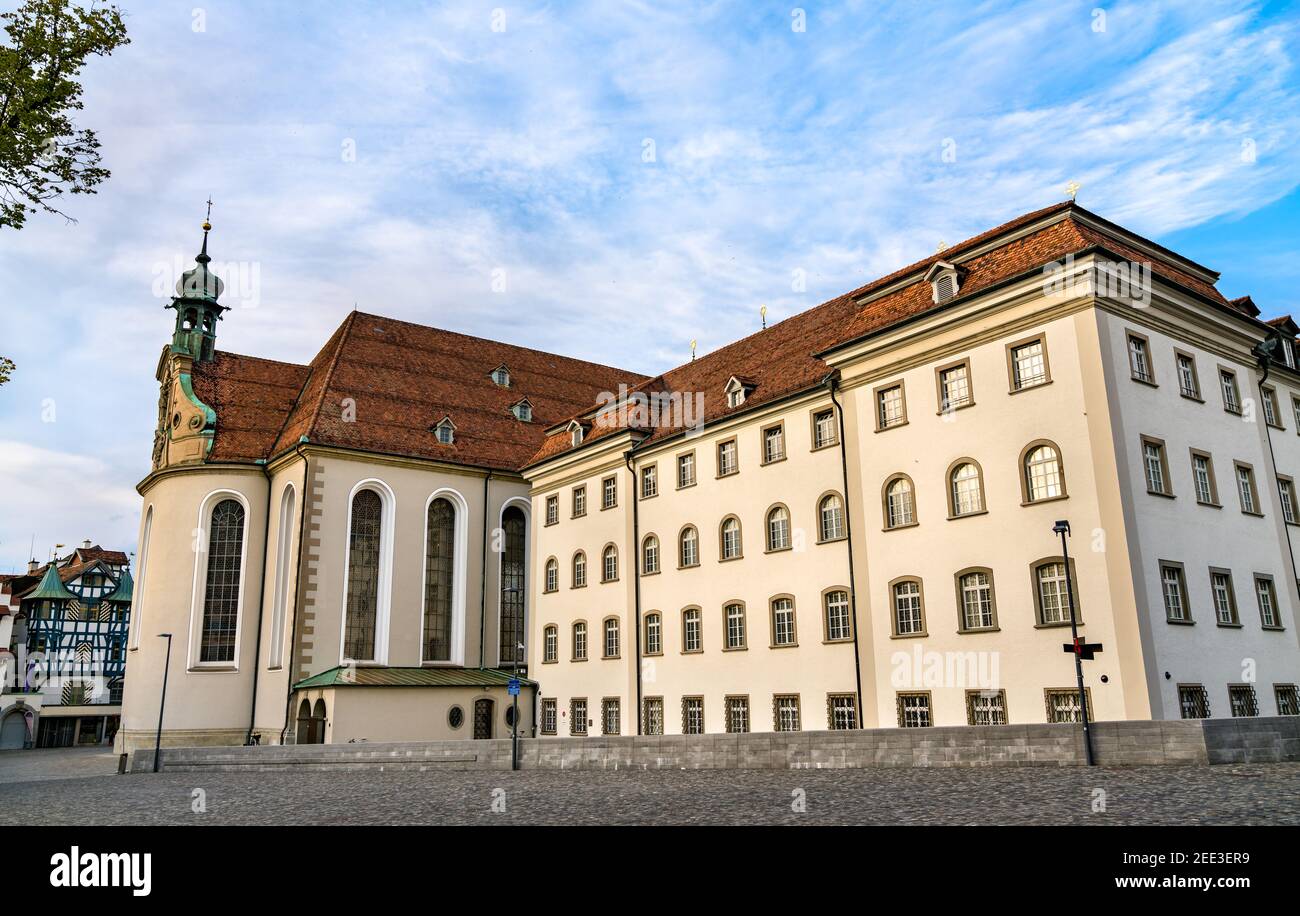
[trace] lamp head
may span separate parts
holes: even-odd
[[[1066,520],[1059,520],[1055,522],[1053,529],[1054,533],[1059,534],[1070,534],[1070,523]]]

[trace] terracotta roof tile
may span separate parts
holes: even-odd
[[[249,462],[267,457],[297,398],[309,373],[308,367],[255,357],[218,351],[212,361],[194,364],[192,378],[195,395],[217,413],[217,432],[209,461]]]

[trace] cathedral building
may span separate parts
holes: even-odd
[[[1264,321],[1250,298],[1225,299],[1215,272],[1068,201],[1021,217],[656,377],[354,312],[305,367],[215,349],[221,287],[203,251],[177,288],[175,334],[159,360],[159,423],[144,497],[135,617],[129,640],[122,746],[151,744],[170,644],[165,743],[325,742],[505,736],[515,723],[508,682],[518,680],[521,735],[668,734],[1074,721],[1081,713],[1071,651],[1071,613],[1096,656],[1084,664],[1087,711],[1098,720],[1297,714],[1300,675],[1294,530],[1300,518],[1293,475],[1300,473],[1300,375],[1292,320]]]

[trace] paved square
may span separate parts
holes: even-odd
[[[116,758],[99,750],[12,752],[0,755],[0,807],[11,824],[786,824],[1300,824],[1300,763],[1220,767],[1054,768],[1046,767],[817,770],[559,771],[443,771],[248,772],[115,775]],[[195,789],[202,789],[203,813],[193,812]],[[794,810],[802,798],[806,811]],[[1103,799],[1104,812],[1093,809]]]

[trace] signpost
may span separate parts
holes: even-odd
[[[1087,766],[1094,766],[1094,757],[1091,739],[1087,696],[1083,677],[1082,662],[1084,658],[1092,659],[1095,652],[1101,651],[1101,644],[1088,644],[1081,641],[1078,634],[1072,578],[1067,542],[1070,531],[1069,521],[1058,520],[1052,530],[1060,536],[1062,549],[1062,558],[1065,570],[1072,642],[1064,646],[1065,651],[1070,652],[1074,655],[1079,696],[1081,720],[1084,735]]]
[[[516,677],[511,677],[507,686],[509,695],[513,698],[512,715],[512,770],[519,770],[518,751],[518,700],[521,688],[521,681]]]

